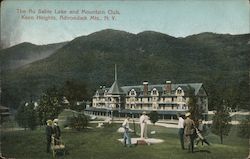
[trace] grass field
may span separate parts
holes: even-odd
[[[181,150],[177,134],[177,129],[154,126],[149,126],[149,131],[155,130],[157,133],[148,137],[160,138],[166,140],[162,143],[148,146],[140,145],[130,148],[124,146],[116,139],[122,138],[122,134],[116,132],[120,125],[112,124],[102,128],[95,128],[96,125],[92,125],[94,129],[87,129],[81,132],[73,130],[62,130],[62,137],[66,145],[67,152],[65,156],[57,156],[57,158],[74,159],[148,159],[245,159],[248,155],[248,140],[239,138],[236,135],[236,127],[233,128],[229,136],[225,138],[223,145],[219,144],[219,138],[211,133],[206,138],[213,144],[210,146],[206,146],[202,147],[200,144],[195,150],[193,154],[187,152],[187,150]],[[2,154],[6,157],[21,159],[47,159],[52,158],[52,155],[46,153],[46,144],[44,128],[39,128],[34,131],[27,130],[25,131],[3,131],[1,135],[2,149]],[[138,124],[135,129],[139,129]]]

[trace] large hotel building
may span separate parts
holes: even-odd
[[[159,115],[160,119],[176,119],[178,113],[183,114],[189,110],[189,102],[191,95],[195,95],[197,99],[197,105],[202,112],[205,118],[208,111],[208,97],[205,89],[202,83],[195,83],[175,84],[170,81],[166,81],[165,84],[150,84],[147,82],[143,82],[142,85],[129,86],[125,86],[119,87],[116,76],[113,84],[110,88],[102,87],[98,89],[93,97],[92,103],[92,107],[87,107],[85,111],[89,114],[103,116],[120,117],[124,117],[130,115],[137,118],[141,115],[143,111],[150,113],[150,111],[157,111]]]

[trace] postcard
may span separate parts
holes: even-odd
[[[52,158],[79,159],[83,158],[100,159],[132,159],[139,158],[143,159],[214,158],[235,159],[250,158],[250,138],[249,134],[250,106],[249,80],[250,76],[249,64],[250,40],[250,5],[249,0],[137,0],[96,0],[92,1],[78,0],[2,0],[1,5],[0,68],[1,107],[0,158],[12,158],[35,159]]]

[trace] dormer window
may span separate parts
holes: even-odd
[[[96,92],[96,96],[99,96],[99,92],[97,90]]]
[[[109,91],[105,90],[104,93],[104,95],[107,95],[107,92]]]
[[[177,90],[177,94],[181,94],[182,93],[182,89],[179,87]]]
[[[157,89],[155,88],[153,88],[152,93],[152,95],[157,95],[158,93]]]
[[[130,92],[131,97],[132,96],[136,96],[136,92],[133,88]]]
[[[184,92],[182,88],[180,87],[178,87],[175,94],[178,96],[184,96]]]

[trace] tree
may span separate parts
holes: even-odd
[[[220,138],[221,144],[223,144],[223,138],[224,134],[226,137],[229,133],[231,128],[231,126],[229,122],[231,121],[231,118],[227,108],[224,104],[220,107],[217,107],[217,110],[213,118],[212,127],[212,132],[217,135],[221,137]]]
[[[241,121],[239,126],[238,129],[238,136],[244,138],[250,139],[250,115],[248,115],[247,118]]]
[[[49,119],[55,119],[64,108],[63,103],[63,99],[62,95],[61,95],[56,87],[52,87],[52,88],[47,89],[45,93],[44,93],[40,99],[40,100],[38,104],[37,110],[40,124],[44,124]]]
[[[247,79],[243,80],[239,83],[239,89],[238,93],[239,91],[238,95],[239,99],[238,103],[240,108],[245,109],[250,111],[250,96],[249,89],[250,91],[250,86]]]
[[[68,121],[69,119],[69,125],[70,127],[75,129],[79,131],[84,129],[88,124],[89,120],[87,116],[83,114],[78,114],[74,116],[69,118]]]
[[[159,116],[157,112],[158,111],[151,111],[149,115],[150,119],[150,121],[154,124],[159,120]]]
[[[27,102],[23,104],[18,108],[17,113],[15,117],[16,121],[17,121],[18,125],[26,129],[27,128],[31,128],[29,129],[34,130],[36,128],[37,124],[37,114],[35,108],[35,106],[33,102],[27,103],[29,102]]]
[[[84,99],[88,98],[88,95],[85,84],[79,82],[73,81],[66,81],[62,88],[62,93],[65,98],[69,101],[69,105],[70,109],[79,111],[82,110],[83,110],[82,105],[78,104],[79,101],[83,101]]]
[[[197,96],[195,96],[194,88],[193,90],[190,86],[189,89],[189,99],[188,103],[189,111],[191,114],[192,119],[195,121],[196,124],[199,118],[200,119],[202,116],[202,111],[198,103],[198,99]]]

